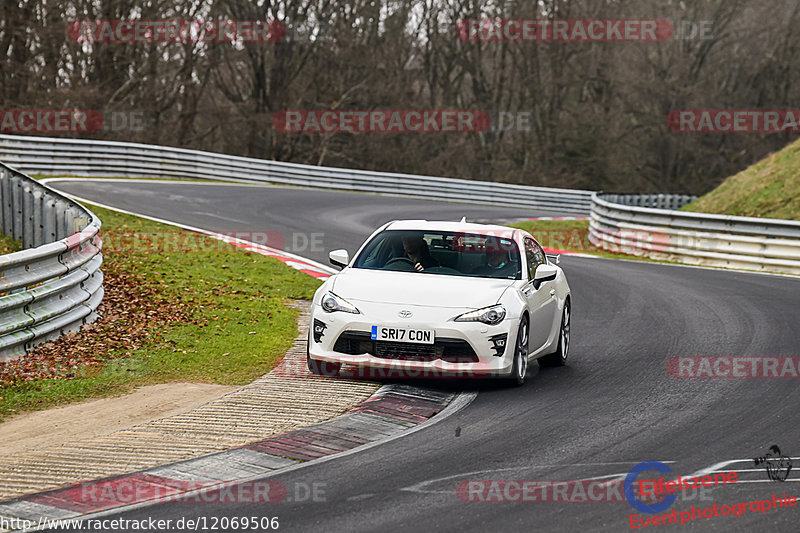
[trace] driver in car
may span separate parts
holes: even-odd
[[[427,268],[440,266],[437,260],[431,256],[427,243],[421,235],[410,235],[402,237],[403,248],[406,256],[414,265],[415,270],[422,271]]]

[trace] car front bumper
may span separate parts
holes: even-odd
[[[506,376],[511,373],[515,340],[517,333],[518,317],[507,317],[500,323],[492,326],[478,322],[455,322],[452,318],[470,310],[464,309],[419,307],[406,305],[354,302],[362,314],[339,312],[327,313],[316,302],[312,308],[308,352],[311,359],[356,366],[357,377],[439,378],[443,377],[466,378],[475,377]],[[434,331],[435,345],[406,346],[415,343],[393,343],[385,341],[374,341],[369,338],[372,326],[427,329]],[[401,307],[412,312],[413,319],[398,318],[398,311]],[[342,349],[347,342],[356,349]]]

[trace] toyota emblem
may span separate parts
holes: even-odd
[[[411,311],[407,310],[402,310],[398,312],[398,316],[401,318],[411,318],[413,315]]]

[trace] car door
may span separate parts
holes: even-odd
[[[546,344],[552,330],[557,308],[557,300],[555,296],[555,280],[543,281],[537,289],[533,281],[537,268],[541,265],[546,263],[546,258],[542,249],[532,238],[526,237],[524,243],[527,267],[527,282],[522,288],[522,294],[526,298],[531,320],[529,329],[530,333],[529,344],[530,353],[535,354]]]

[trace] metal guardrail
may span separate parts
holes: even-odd
[[[34,346],[62,335],[96,319],[98,306],[103,298],[101,241],[98,235],[101,223],[97,217],[79,204],[16,170],[0,163],[0,213],[2,233],[20,240],[24,250],[0,256],[0,361],[22,356]]]
[[[654,259],[667,260],[699,265],[800,274],[800,221],[719,215],[639,207],[648,195],[605,195],[593,194],[589,231],[591,244],[609,250],[648,256]],[[670,202],[678,208],[688,202],[686,197],[673,195],[671,199],[662,199],[661,203]]]
[[[0,160],[28,173],[37,174],[100,177],[144,177],[189,178],[313,187],[404,196],[419,198],[545,210],[588,216],[591,204],[591,191],[538,187],[427,176],[354,170],[287,163],[192,150],[134,143],[25,136],[0,135]]]
[[[698,196],[673,194],[603,194],[602,198],[608,202],[631,206],[652,208],[677,210],[695,200]]]
[[[0,135],[0,158],[29,173],[99,177],[152,177],[208,179],[237,182],[288,185],[387,194],[430,199],[551,210],[566,214],[590,216],[590,242],[602,248],[686,263],[758,270],[800,273],[800,222],[705,214],[675,211],[695,198],[687,195],[603,195],[584,190],[556,189],[436,177],[364,171],[286,163],[191,150],[132,143],[40,137]]]

